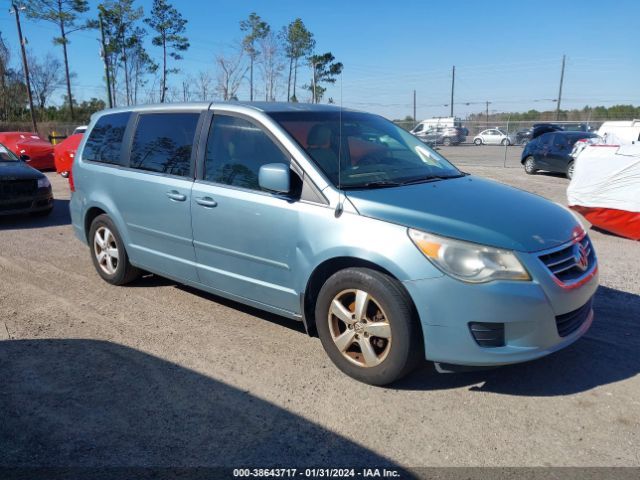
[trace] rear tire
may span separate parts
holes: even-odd
[[[92,260],[98,274],[107,282],[114,285],[123,285],[132,281],[140,275],[140,270],[133,266],[130,262],[121,237],[115,225],[108,215],[100,214],[92,221],[89,234],[89,242]]]
[[[537,170],[534,157],[533,156],[529,156],[525,159],[524,166],[525,172],[530,175],[536,174]]]
[[[451,138],[447,137],[446,136],[443,140],[443,145],[446,146],[451,146],[452,142]]]
[[[355,379],[371,385],[385,385],[398,380],[414,369],[424,358],[423,338],[417,316],[408,295],[399,282],[386,274],[366,268],[349,268],[333,274],[325,283],[318,294],[315,309],[316,328],[323,346],[328,356],[341,371]]]

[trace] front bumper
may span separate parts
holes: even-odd
[[[578,288],[566,290],[555,284],[550,276],[540,281],[535,280],[527,282],[494,282],[483,284],[467,284],[445,276],[437,278],[403,282],[411,296],[418,311],[423,331],[426,358],[431,361],[457,365],[486,366],[512,364],[536,359],[566,347],[584,334],[589,328],[593,320],[592,309],[578,328],[564,337],[559,336],[556,317],[576,310],[588,303],[598,287],[597,271],[590,279]],[[470,322],[504,323],[504,346],[494,347],[480,347],[474,338],[469,327]]]
[[[53,208],[53,196],[51,191],[49,188],[46,192],[37,194],[37,195],[28,197],[6,200],[0,200],[0,216],[9,216],[33,213],[50,210]]]

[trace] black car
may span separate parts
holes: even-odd
[[[0,143],[0,216],[23,214],[48,215],[53,209],[53,196],[50,182],[44,174],[26,164],[28,157],[24,156],[20,158]]]
[[[521,161],[527,174],[533,174],[540,170],[565,174],[567,178],[571,178],[573,173],[573,159],[570,155],[574,144],[580,139],[597,137],[597,135],[592,133],[572,131],[552,131],[542,134],[531,140],[525,147],[522,152]]]
[[[531,140],[533,129],[532,131],[532,127],[527,129],[522,129],[517,131],[515,141],[516,139],[516,144],[521,145],[525,145]]]

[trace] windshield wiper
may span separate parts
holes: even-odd
[[[456,175],[431,175],[423,177],[411,179],[406,181],[402,182],[402,185],[409,185],[413,184],[426,183],[435,181],[451,179],[455,178],[459,178],[464,176],[467,174],[460,174]]]
[[[342,188],[346,190],[351,189],[386,188],[391,187],[395,187],[400,186],[405,184],[402,182],[382,180],[380,181],[373,181],[358,185],[343,185]]]

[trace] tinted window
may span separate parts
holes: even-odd
[[[15,154],[6,148],[4,145],[0,144],[0,161],[8,162],[9,161],[18,161],[18,157],[15,156]]]
[[[566,136],[557,134],[559,135],[555,135],[554,144],[554,145],[559,147],[562,146],[566,146],[567,144],[567,140]],[[576,141],[578,137],[575,137]]]
[[[82,155],[82,159],[98,162],[113,164],[120,164],[121,160],[120,156],[123,137],[131,112],[123,112],[112,114],[104,115],[97,121],[86,142]]]
[[[553,140],[555,135],[552,133],[547,133],[540,136],[540,140],[539,140],[542,145],[547,145],[551,144]]]
[[[270,163],[282,163],[289,164],[289,157],[285,155],[261,128],[245,119],[217,114],[214,118],[208,140],[206,153],[204,179],[213,182],[259,190],[258,174],[261,166]]]
[[[140,115],[137,126],[132,146],[130,164],[131,168],[180,176],[189,176],[191,171],[191,154],[199,113],[159,113]]]

